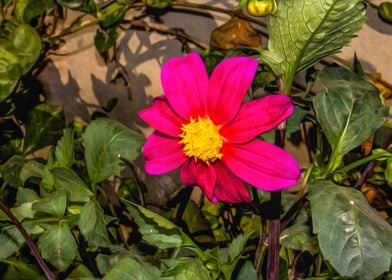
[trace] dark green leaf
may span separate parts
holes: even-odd
[[[47,213],[47,214],[60,217],[64,215],[66,206],[66,195],[65,191],[61,189],[57,191],[46,196],[40,200],[34,203],[32,207],[33,210],[36,211]]]
[[[304,70],[312,65],[320,59],[329,55],[337,52],[352,39],[360,29],[365,21],[365,1],[361,0],[353,0],[349,1],[339,0],[305,0],[300,3],[294,0],[287,0],[283,1],[277,1],[278,7],[274,16],[269,17],[268,32],[270,36],[268,43],[268,50],[264,52],[261,57],[272,69],[278,75],[283,76],[287,86],[291,85],[292,80],[297,72]]]
[[[93,275],[89,269],[82,264],[79,264],[66,279],[69,280],[94,280],[96,279]]]
[[[57,0],[58,3],[63,6],[67,8],[78,10],[78,11],[85,12],[95,15],[98,10],[99,10],[99,6],[95,2],[94,0]]]
[[[0,229],[0,259],[4,259],[8,257],[14,253],[19,250],[19,248],[23,245],[25,241],[22,235],[18,229],[17,230],[16,226],[11,225],[13,226],[8,226],[1,228]],[[22,224],[28,233],[32,232],[35,227],[35,226],[34,222],[23,222]]]
[[[384,2],[380,4],[378,8],[378,13],[380,17],[384,20],[389,23],[392,23],[392,3],[390,2]]]
[[[83,145],[85,148],[85,155],[89,177],[92,183],[95,184],[109,177],[109,176],[117,174],[124,169],[124,167],[119,157],[132,161],[140,154],[140,150],[144,142],[144,137],[115,121],[110,119],[99,119],[92,122],[87,128],[83,136]]]
[[[102,107],[103,110],[108,113],[112,111],[117,104],[118,102],[118,98],[112,98],[108,100],[105,107]]]
[[[73,130],[69,129],[67,129],[64,134],[62,138],[57,142],[55,153],[56,158],[61,168],[62,167],[69,167],[73,164],[74,160],[74,149],[73,134]]]
[[[115,266],[115,265],[118,261],[120,257],[120,255],[112,254],[113,255],[108,255],[98,254],[96,258],[96,261],[98,269],[101,274],[105,274]]]
[[[311,232],[311,228],[307,225],[303,224],[299,224],[297,223],[290,227],[285,229],[280,236],[280,241],[281,245],[285,247],[293,250],[297,250],[302,252],[307,251],[314,255],[319,252],[318,240],[316,236],[312,236]]]
[[[326,90],[317,94],[313,99],[313,103],[317,118],[323,129],[325,135],[332,148],[332,155],[330,161],[332,161],[330,172],[338,167],[344,154],[356,147],[372,135],[384,122],[388,114],[388,108],[383,105],[379,95],[378,89],[361,77],[341,67],[334,67],[332,68],[325,68],[319,75],[317,79],[324,86]]]
[[[13,258],[8,258],[8,259],[0,261],[8,265],[8,266],[7,270],[2,279],[5,280],[16,280],[14,279],[23,280],[33,280],[31,279],[37,280],[46,279],[45,277],[41,275],[37,268],[29,264],[28,264],[26,260]]]
[[[116,29],[118,28],[114,27],[106,31],[105,30],[103,31],[97,30],[94,40],[95,46],[99,53],[103,54],[105,53],[111,48],[115,45],[116,40],[118,37],[118,33]]]
[[[294,112],[286,122],[286,128],[285,133],[286,137],[290,137],[291,134],[300,130],[300,125],[303,119],[309,111],[305,110],[298,106],[295,106],[295,108]]]
[[[164,276],[168,279],[177,280],[211,280],[212,278],[208,270],[204,265],[199,259],[195,258],[196,259],[188,260],[190,261],[181,262],[173,268],[166,272]],[[163,279],[167,279],[165,278],[163,277]]]
[[[35,29],[29,25],[25,24],[21,24],[11,33],[9,37],[15,48],[14,50],[18,57],[19,63],[22,68],[22,74],[26,74],[31,68],[35,63],[39,57],[41,49],[41,39],[39,35]]]
[[[128,280],[132,279],[139,280],[159,280],[160,271],[155,267],[151,265],[146,262],[140,262],[132,258],[128,257],[124,257],[105,275],[104,280],[110,280],[114,279],[119,280]]]
[[[392,226],[382,219],[368,203],[362,193],[352,188],[338,186],[328,181],[319,181],[309,185],[309,197],[311,207],[314,233],[318,235],[320,248],[323,255],[342,276],[347,276],[356,279],[374,279],[382,273],[390,269],[392,253]]]
[[[108,234],[106,230],[106,226],[110,221],[105,215],[100,205],[94,200],[91,200],[83,206],[78,222],[78,225],[81,232],[84,237],[88,242],[92,246],[98,246],[107,247],[110,243]]]
[[[242,255],[241,254],[244,249],[247,242],[249,238],[253,233],[254,232],[252,232],[245,234],[241,234],[234,239],[230,244],[228,248],[228,252],[230,261],[234,261],[239,259],[238,258]]]
[[[67,193],[69,201],[80,202],[88,202],[93,195],[87,186],[73,170],[66,168],[54,168],[50,170],[54,177],[56,184],[59,188],[63,188]]]
[[[32,19],[42,14],[53,7],[55,1],[51,0],[17,0],[14,9],[14,15],[17,20],[21,22],[24,22],[29,24]]]
[[[69,227],[68,223],[62,221],[57,225],[49,225],[44,234],[43,233],[38,242],[38,247],[40,250],[43,258],[48,261],[58,269],[63,270],[67,268],[73,261],[73,260],[77,254],[77,245]]]
[[[174,248],[179,248],[183,243],[183,239],[181,230],[174,224],[170,221],[159,215],[147,209],[132,203],[127,203],[127,208],[130,212],[137,225],[139,226],[139,230],[145,240],[161,249]]]
[[[40,104],[34,108],[34,110],[30,113],[30,117],[26,125],[26,132],[24,146],[24,154],[26,155],[46,146],[55,144],[58,139],[62,136],[62,130],[64,126],[64,117],[63,110],[61,107],[46,105],[48,104]]]
[[[19,62],[19,58],[16,52],[12,43],[8,40],[4,39],[0,39],[0,102],[6,99],[10,94],[13,90],[22,74],[22,69]]]
[[[6,162],[2,165],[0,167],[0,173],[5,183],[9,184],[13,187],[16,188],[20,186],[23,186],[23,182],[20,178],[20,174],[23,167],[27,160],[20,156],[14,156],[11,158]]]

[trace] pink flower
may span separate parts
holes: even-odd
[[[165,95],[155,98],[152,106],[139,112],[139,116],[156,130],[147,140],[142,151],[145,161],[146,173],[158,175],[180,168],[181,178],[185,185],[198,185],[212,202],[221,201],[232,203],[237,203],[251,200],[243,181],[263,190],[272,191],[280,190],[295,185],[300,175],[300,169],[295,159],[282,149],[269,143],[254,138],[260,134],[276,127],[293,113],[293,105],[289,97],[277,93],[250,102],[242,103],[245,95],[253,80],[258,64],[257,59],[246,57],[235,57],[224,60],[216,67],[209,80],[204,64],[198,54],[192,53],[182,57],[172,58],[162,66],[161,81]]]

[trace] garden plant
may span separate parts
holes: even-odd
[[[392,153],[389,148],[392,143],[392,128],[386,103],[391,94],[392,84],[362,67],[360,57],[348,62],[335,56],[360,31],[366,20],[366,8],[370,5],[385,22],[391,22],[392,3],[374,4],[364,0],[240,0],[230,9],[198,1],[144,0],[0,0],[0,279],[177,279],[207,280],[212,279],[392,279]],[[55,52],[65,44],[68,36],[82,36],[85,28],[97,28],[93,42],[97,52],[112,69],[115,80],[132,89],[133,82],[118,55],[118,43],[124,32],[157,32],[178,42],[178,56],[164,59],[160,72],[162,93],[136,114],[141,122],[153,129],[151,134],[132,128],[109,116],[118,101],[107,92],[109,102],[91,114],[91,121],[87,123],[76,120],[66,123],[62,106],[52,106],[46,99],[47,95],[38,78]],[[217,13],[226,17],[227,22],[210,31],[210,42],[204,42],[186,30],[165,25],[160,18],[177,10],[196,14]],[[174,186],[167,201],[155,201],[150,198],[155,189],[145,179],[168,173],[182,183]]]

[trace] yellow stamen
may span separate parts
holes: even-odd
[[[184,145],[183,150],[186,156],[191,157],[202,160],[205,162],[213,162],[217,160],[222,158],[223,154],[221,153],[221,149],[223,145],[223,139],[219,133],[220,127],[215,125],[208,117],[204,118],[198,117],[198,119],[196,120],[192,118],[188,124],[182,125],[181,129],[183,132],[179,135],[182,139],[179,143]]]

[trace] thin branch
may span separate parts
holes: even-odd
[[[33,241],[23,226],[18,220],[12,213],[9,208],[2,203],[0,201],[0,208],[9,218],[15,225],[24,238],[32,253],[36,260],[48,279],[51,280],[55,280],[56,278],[43,259],[38,249]]]

